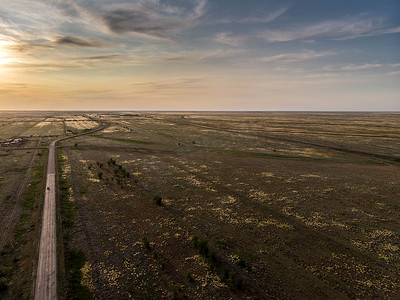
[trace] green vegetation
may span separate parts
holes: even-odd
[[[24,198],[23,207],[26,209],[32,209],[35,201],[35,197],[37,192],[37,185],[33,183],[29,185],[25,193],[24,194]]]
[[[33,156],[36,162],[33,168],[33,174],[27,173],[26,174],[33,177],[28,178],[28,184],[24,184],[21,198],[18,193],[14,195],[15,205],[21,208],[21,214],[15,214],[16,225],[8,237],[12,234],[13,239],[9,240],[8,244],[2,246],[0,257],[0,298],[2,298],[2,293],[8,290],[17,298],[28,298],[29,296],[32,279],[29,272],[33,272],[32,268],[29,264],[21,270],[21,265],[26,264],[27,257],[31,261],[29,257],[33,257],[37,250],[32,248],[29,243],[32,238],[31,232],[38,227],[34,225],[38,220],[33,220],[32,216],[35,210],[39,209],[38,200],[43,192],[43,165],[44,157],[41,155],[45,152],[42,151],[40,156]],[[14,198],[10,193],[5,198],[6,202]],[[6,220],[10,220],[7,216]]]
[[[163,256],[164,255],[158,254],[154,249],[154,253],[153,256],[156,261],[157,261],[163,271],[166,267],[166,265],[168,261],[168,259]]]
[[[187,278],[188,282],[195,282],[195,279],[193,278],[192,273],[188,272],[186,275],[186,280]]]
[[[2,272],[0,272],[0,292],[2,292],[8,289],[8,281],[6,277],[4,276]]]
[[[64,238],[67,243],[72,233],[74,226],[75,207],[73,202],[69,200],[70,196],[70,185],[66,179],[62,176],[63,172],[63,167],[65,163],[64,159],[60,151],[59,158],[59,174],[60,172],[59,181],[60,198],[61,208],[62,224],[63,228]]]
[[[82,277],[82,273],[81,269],[85,264],[85,258],[84,253],[80,250],[74,249],[68,251],[66,259],[68,263],[70,283],[70,292],[68,298],[71,299],[81,300],[85,299],[89,299],[90,295],[89,289],[85,286],[81,285]]]
[[[154,196],[153,200],[157,205],[161,206],[162,204],[162,197],[159,195],[155,195],[157,196]]]
[[[65,254],[60,252],[60,263],[68,268],[70,260],[76,260],[76,272],[67,270],[66,277],[59,280],[66,288],[59,287],[59,297],[72,298],[72,280],[83,282],[93,294],[89,298],[153,299],[170,298],[185,299],[259,299],[312,298],[319,294],[333,299],[352,298],[368,299],[381,298],[396,298],[399,288],[399,229],[397,196],[400,192],[398,184],[399,168],[390,160],[310,145],[319,144],[398,157],[398,114],[368,114],[196,113],[185,119],[176,113],[144,113],[134,119],[117,113],[95,112],[90,114],[113,124],[104,135],[109,138],[80,137],[76,139],[78,148],[69,140],[63,149],[68,160],[63,177],[68,184],[63,192],[73,204],[66,211],[71,213],[71,223],[59,218],[59,236],[68,235],[67,227],[72,228]],[[16,161],[15,165],[6,166],[0,178],[1,196],[0,209],[11,207],[17,199],[10,183],[28,167],[20,162],[29,160],[13,150],[2,150],[1,155],[8,154],[5,164]],[[32,247],[31,217],[18,213],[15,220],[28,223],[14,232],[17,237],[25,237],[25,247]],[[10,268],[13,275],[9,290],[13,290],[20,266],[26,266],[28,261],[6,261],[0,256],[0,277],[8,278],[2,267]],[[1,251],[23,253],[9,245]],[[153,141],[153,145],[137,145],[134,141]],[[157,193],[161,197],[160,207],[154,198]],[[7,195],[12,195],[7,204],[3,201]],[[62,243],[56,248],[62,252]],[[37,192],[44,191],[39,185]],[[103,178],[98,180],[99,171]]]
[[[152,142],[146,141],[134,140],[130,139],[114,138],[98,135],[92,135],[93,137],[110,140],[120,142],[135,144],[150,145],[155,144]]]
[[[145,249],[150,249],[151,247],[150,248],[150,243],[147,237],[146,236],[141,238],[143,239],[141,240],[142,244]]]
[[[321,159],[301,156],[285,155],[267,153],[255,152],[247,151],[233,150],[217,149],[213,149],[213,151],[220,152],[233,155],[249,157],[260,157],[271,158],[282,159],[303,160],[307,160],[305,161],[311,160],[316,161],[314,160],[319,160]]]
[[[99,179],[101,179],[105,178],[105,182],[107,183],[115,181],[120,187],[121,189],[125,187],[123,186],[128,184],[128,180],[131,176],[131,174],[121,165],[117,164],[115,159],[111,158],[107,161],[107,163],[108,167],[103,168],[104,164],[101,162],[97,162],[96,165],[103,171],[98,171],[97,175]],[[111,171],[112,177],[108,177],[106,176],[110,174],[110,169],[109,167],[111,167],[112,173]],[[92,164],[88,164],[88,169],[92,169]],[[134,178],[133,182],[137,183],[137,179],[135,178]]]
[[[197,236],[193,236],[192,240],[194,248],[198,251],[198,253],[204,257],[210,269],[215,271],[223,281],[229,284],[233,287],[239,290],[243,289],[243,280],[240,275],[236,272],[225,262],[218,257],[215,252],[212,248],[208,246],[208,241]]]
[[[83,252],[78,249],[69,249],[69,243],[72,238],[73,232],[75,225],[75,207],[74,202],[70,200],[70,191],[71,187],[67,180],[63,177],[63,169],[65,161],[60,151],[58,164],[59,166],[59,180],[60,198],[61,208],[62,230],[64,242],[64,258],[66,274],[65,274],[68,281],[68,285],[69,289],[67,289],[68,299],[88,299],[90,295],[90,292],[87,287],[81,284],[82,274],[81,269],[85,263],[85,257]]]
[[[223,250],[227,249],[228,246],[226,242],[222,240],[217,240],[216,242],[217,246],[221,249],[225,249]]]

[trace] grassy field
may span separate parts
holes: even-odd
[[[63,155],[66,178],[71,186],[70,197],[76,208],[75,231],[67,246],[72,250],[82,252],[81,282],[96,298],[151,298],[158,297],[183,298],[356,298],[392,298],[400,293],[399,226],[399,142],[400,122],[398,114],[261,114],[155,114],[103,113],[94,116],[112,124],[107,129],[94,135],[63,142]],[[162,198],[159,206],[154,199],[157,194]]]
[[[299,299],[396,298],[400,293],[400,184],[400,115],[371,113],[142,113],[41,113],[37,115],[0,115],[5,124],[21,135],[29,130],[38,130],[19,148],[43,146],[51,139],[38,124],[42,123],[63,124],[65,133],[93,128],[95,120],[110,123],[109,127],[100,132],[63,141],[59,151],[59,182],[60,232],[63,236],[63,269],[61,298],[135,299],[173,298],[178,299]],[[12,150],[0,147],[5,163],[1,172],[2,208],[11,191],[5,190],[26,175],[36,150]],[[1,127],[0,132],[6,138],[17,137]]]
[[[65,135],[63,123],[75,116],[71,114],[64,115],[60,113],[36,112],[0,112],[0,167],[0,299],[29,299],[32,295],[32,289],[37,256],[37,251],[41,225],[40,223],[46,171],[45,170],[47,159],[47,147],[50,141],[56,137]],[[22,142],[17,145],[4,145],[8,140],[12,140],[22,138]],[[78,118],[86,120],[85,114],[81,114]],[[76,131],[83,132],[86,127]]]

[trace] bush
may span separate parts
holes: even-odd
[[[204,239],[202,239],[196,236],[195,235],[192,239],[194,246],[198,251],[200,254],[206,257],[208,257],[209,252],[208,241]]]
[[[218,257],[215,252],[212,248],[208,246],[208,241],[200,238],[196,236],[193,236],[192,240],[194,248],[198,251],[198,253],[202,255],[206,260],[210,269],[215,270],[220,276],[222,280],[238,290],[240,290],[244,288],[243,280],[240,275],[233,271],[231,267]],[[244,260],[239,260],[238,264],[245,265]]]
[[[67,251],[67,261],[69,269],[69,277],[71,285],[71,299],[89,299],[90,293],[89,289],[85,286],[81,285],[82,277],[83,275],[81,269],[85,264],[85,255],[81,250],[75,249]]]
[[[142,237],[142,242],[143,246],[147,249],[150,249],[150,243],[147,237],[145,236],[146,237]]]
[[[102,172],[98,172],[98,178],[101,179],[102,179],[103,172],[102,174]]]
[[[156,195],[153,199],[157,205],[161,206],[162,204],[162,197],[160,195]]]
[[[195,281],[191,273],[189,271],[186,275],[187,280],[190,282],[194,282]]]
[[[6,277],[2,276],[1,278],[0,276],[0,292],[4,291],[8,289],[8,281]]]
[[[243,268],[246,268],[247,266],[245,260],[243,258],[239,258],[236,263],[237,263],[237,265]]]

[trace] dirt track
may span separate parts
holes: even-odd
[[[52,141],[49,147],[49,152],[46,187],[43,212],[39,254],[37,273],[35,292],[35,299],[39,300],[48,299],[57,299],[57,272],[56,268],[57,264],[56,239],[56,215],[55,192],[55,146],[58,141],[90,133],[104,129],[106,125],[95,130],[81,134],[69,137],[66,137]]]

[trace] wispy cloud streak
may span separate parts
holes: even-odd
[[[400,27],[391,28],[386,26],[381,18],[349,18],[344,20],[334,21],[326,21],[313,25],[294,29],[282,30],[267,30],[257,35],[264,40],[271,42],[282,42],[303,39],[316,39],[320,38],[344,40],[347,39],[353,39],[368,36],[396,33],[400,32]]]
[[[316,52],[311,50],[307,50],[305,51],[294,53],[288,53],[270,56],[268,56],[260,58],[260,61],[269,63],[272,62],[287,63],[296,62],[314,59],[328,56],[335,55],[336,53],[332,51]]]
[[[100,47],[101,43],[97,41],[94,41],[90,39],[77,37],[73,36],[65,36],[58,38],[55,42],[55,44],[62,46],[81,47]]]
[[[265,13],[261,16],[242,17],[236,18],[224,18],[213,22],[211,23],[224,24],[235,23],[246,24],[267,23],[273,22],[274,21],[286,13],[289,8],[290,7],[283,7],[281,8],[271,12]],[[261,15],[260,12],[259,15]]]

